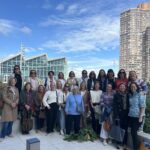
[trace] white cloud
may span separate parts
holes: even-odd
[[[44,48],[54,48],[60,52],[68,52],[87,51],[92,51],[90,50],[97,51],[113,49],[114,49],[119,46],[119,18],[117,18],[101,15],[96,15],[96,16],[78,19],[77,20],[69,19],[62,19],[58,18],[50,20],[47,22],[47,26],[49,24],[67,25],[70,27],[74,27],[75,29],[70,31],[70,32],[67,31],[65,35],[62,39],[55,41],[50,40],[45,42],[43,45]]]
[[[56,10],[63,11],[65,8],[66,7],[62,4],[58,4],[60,5],[57,5]]]
[[[73,4],[73,5],[68,6],[67,13],[70,14],[74,14],[78,9],[78,5],[77,4]]]
[[[6,36],[7,35],[13,32],[15,32],[19,31],[27,34],[31,33],[32,30],[28,27],[27,26],[23,26],[23,27],[18,23],[14,21],[5,19],[0,19],[0,34],[2,34]]]
[[[104,69],[107,72],[108,69],[112,68],[114,71],[117,76],[117,74],[119,66],[119,62],[116,58],[112,59],[114,58],[108,59],[101,59],[97,57],[89,57],[85,59],[84,57],[82,60],[74,60],[76,61],[69,60],[68,63],[68,72],[71,72],[69,71],[74,70],[76,74],[77,77],[80,77],[81,75],[82,70],[86,69],[88,72],[89,74],[91,71],[95,71],[95,72],[98,76],[98,73],[100,69]]]
[[[0,19],[0,34],[7,35],[15,30],[15,23],[12,21],[4,19]]]
[[[27,34],[30,34],[32,31],[29,27],[25,26],[21,28],[20,31]]]
[[[42,8],[47,10],[51,8],[52,7],[50,1],[48,0],[44,0],[44,2],[42,6]]]

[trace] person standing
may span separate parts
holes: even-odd
[[[87,87],[88,75],[87,70],[82,70],[82,76],[79,81],[79,85],[83,82],[85,82],[86,87]]]
[[[101,113],[100,107],[100,103],[102,92],[100,89],[99,81],[96,81],[94,87],[94,89],[92,90],[90,90],[90,108],[92,120],[92,127],[96,134],[99,135],[100,131],[99,118],[99,117]]]
[[[32,128],[33,124],[32,123],[32,119],[31,119],[33,112],[34,114],[35,108],[35,91],[32,90],[32,86],[30,82],[27,82],[24,87],[25,88],[21,91],[20,98],[20,105],[21,121],[21,128],[22,134],[29,134],[29,132]]]
[[[84,113],[84,105],[82,97],[79,91],[79,87],[77,86],[73,86],[72,92],[68,97],[66,103],[65,111],[67,116],[66,117],[66,134],[68,134],[69,135],[71,131],[72,127],[73,122],[74,124],[74,133],[77,134],[79,133],[80,127],[80,122],[81,114]],[[80,108],[81,112],[78,111],[77,107]]]
[[[22,87],[22,78],[21,74],[20,67],[19,65],[15,65],[13,70],[14,76],[16,79],[17,80],[16,85],[15,85],[19,92],[19,94],[20,94]]]
[[[127,89],[126,83],[120,83],[122,84],[118,85],[118,89],[116,94],[114,95],[113,104],[113,114],[114,122],[118,124],[119,122],[120,128],[121,128],[125,130],[125,133],[124,138],[122,143],[118,143],[117,148],[120,149],[120,145],[124,147],[124,150],[128,149],[127,148],[127,144],[128,130],[127,132],[128,126],[128,118],[129,108],[129,104],[127,91],[126,87]]]
[[[138,150],[139,148],[139,144],[137,132],[142,123],[144,115],[145,115],[145,109],[146,105],[145,101],[145,97],[139,93],[139,87],[136,82],[131,82],[130,86],[129,87],[129,115],[128,113],[129,119],[129,126],[131,129],[131,133],[133,144],[133,148],[134,150]]]
[[[13,77],[11,77],[8,82],[8,86],[4,89],[3,96],[3,103],[4,103],[2,111],[2,128],[0,136],[1,140],[0,141],[1,141],[6,137],[4,136],[8,136],[12,137],[13,136],[12,133],[12,129],[14,121],[17,120],[17,108],[19,107],[17,107],[19,100],[19,94],[18,90],[15,86],[16,82],[17,82],[15,78]]]
[[[107,84],[106,92],[104,92],[101,96],[100,104],[101,110],[100,121],[101,125],[102,123],[101,128],[100,136],[103,140],[103,144],[106,145],[107,145],[107,140],[109,143],[108,139],[109,141],[109,131],[107,131],[104,127],[105,122],[107,121],[107,124],[108,122],[111,127],[113,121],[112,116],[113,106],[112,108],[113,103],[114,93],[112,89],[112,85],[111,84]]]
[[[27,78],[27,82],[30,82],[32,87],[33,92],[34,91],[37,91],[38,90],[39,82],[39,78],[38,80],[36,70],[30,70],[30,74],[28,80]]]
[[[45,120],[45,107],[43,105],[43,99],[45,92],[45,87],[43,85],[39,85],[38,90],[36,93],[35,102],[34,101],[35,105],[35,114],[36,128],[37,133],[38,131],[39,130],[43,129]]]
[[[46,92],[43,98],[43,105],[45,106],[46,114],[46,124],[47,128],[46,130],[47,134],[52,133],[50,132],[54,132],[54,127],[56,123],[57,116],[59,107],[58,104],[58,96],[55,86],[56,86],[54,82],[53,81],[50,85],[50,89]]]

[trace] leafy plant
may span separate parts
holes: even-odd
[[[97,136],[93,130],[94,129],[88,128],[83,128],[85,129],[81,129],[79,133],[80,134],[76,134],[66,135],[64,139],[64,140],[69,141],[75,141],[73,140],[81,142],[86,141],[93,141],[97,139]]]

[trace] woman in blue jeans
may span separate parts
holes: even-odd
[[[19,99],[19,94],[18,90],[15,86],[16,82],[16,80],[13,76],[12,78],[10,78],[8,82],[8,86],[4,89],[3,95],[3,99],[4,105],[2,111],[2,128],[0,136],[0,141],[1,141],[6,137],[4,136],[8,136],[12,137],[12,129],[13,123],[17,118],[17,110]]]
[[[129,119],[129,125],[131,129],[131,133],[133,144],[133,146],[134,150],[138,150],[139,148],[139,144],[137,132],[141,124],[142,124],[143,118],[145,114],[144,115],[146,105],[145,102],[145,97],[139,93],[139,87],[136,82],[131,82],[130,86],[129,87],[129,115],[128,113]]]

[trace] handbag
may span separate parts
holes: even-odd
[[[75,96],[74,97],[76,104],[76,111],[81,114],[82,112],[83,114],[83,111],[82,106],[81,106],[78,104],[76,99]]]
[[[111,127],[109,120],[105,120],[103,124],[103,128],[107,131],[110,131]]]
[[[113,124],[110,131],[110,136],[109,134],[110,138],[111,138],[119,142],[123,142],[124,137],[125,133],[125,130],[121,128],[119,122],[117,125]]]

